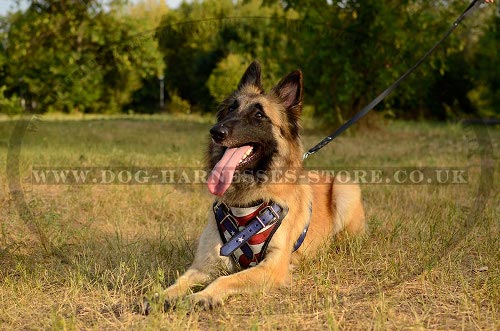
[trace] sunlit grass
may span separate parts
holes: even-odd
[[[230,298],[222,308],[207,312],[190,312],[185,309],[144,317],[135,312],[143,295],[167,286],[189,266],[212,199],[203,185],[129,185],[39,186],[30,184],[30,167],[35,166],[76,166],[203,167],[205,146],[212,118],[196,116],[72,116],[52,115],[35,122],[24,138],[19,165],[31,222],[38,225],[45,237],[30,231],[19,214],[19,203],[8,189],[9,179],[5,171],[10,135],[16,122],[4,119],[0,124],[0,221],[0,329],[105,329],[116,328],[139,329],[315,329],[373,329],[416,328],[443,329],[498,329],[498,309],[500,302],[498,177],[490,178],[491,190],[480,214],[472,215],[480,191],[481,159],[475,151],[474,132],[456,124],[390,122],[375,131],[365,131],[343,136],[307,161],[307,167],[342,166],[346,167],[411,166],[468,167],[469,183],[464,185],[362,185],[370,233],[367,239],[340,238],[333,240],[316,255],[302,262],[294,269],[291,285],[270,293]],[[306,125],[304,144],[308,148],[324,136]],[[498,158],[499,129],[491,128],[487,131],[494,147],[493,158]],[[466,220],[474,226],[463,227]]]

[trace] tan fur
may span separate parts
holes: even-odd
[[[167,301],[174,301],[178,298],[186,296],[189,301],[208,307],[222,303],[227,296],[238,293],[249,293],[278,287],[285,284],[289,276],[290,263],[300,258],[314,254],[318,247],[333,236],[343,230],[351,234],[359,234],[365,232],[365,220],[359,185],[341,184],[331,178],[319,176],[313,172],[305,175],[313,185],[306,182],[294,184],[276,183],[259,187],[248,187],[244,193],[230,187],[221,199],[229,205],[237,204],[242,205],[261,199],[267,201],[274,201],[289,208],[288,214],[270,241],[265,259],[256,266],[242,271],[238,270],[231,258],[220,256],[219,252],[222,245],[212,210],[208,214],[208,222],[200,238],[194,261],[190,268],[174,284],[163,292]],[[294,142],[287,140],[283,135],[287,121],[285,111],[274,94],[264,95],[256,88],[245,84],[236,95],[244,108],[246,103],[258,101],[262,103],[273,125],[273,135],[277,137],[280,156],[274,162],[272,167],[276,169],[293,169],[298,174],[302,174],[302,146],[299,139]],[[300,249],[292,254],[292,247],[309,220],[309,205],[312,200],[313,209],[308,233]],[[199,284],[210,284],[203,290],[193,294],[190,289]],[[221,267],[228,270],[231,274],[219,277]]]

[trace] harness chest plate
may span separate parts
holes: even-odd
[[[251,209],[249,213],[244,215],[235,215],[229,207],[220,201],[213,204],[213,209],[220,237],[224,245],[221,247],[221,256],[231,256],[237,265],[244,269],[255,266],[264,259],[268,245],[276,231],[287,214],[288,209],[273,202],[268,203],[264,203]],[[294,246],[294,251],[300,246],[307,232],[308,224],[301,234]]]

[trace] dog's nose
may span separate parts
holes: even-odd
[[[212,138],[216,143],[220,143],[226,139],[228,135],[228,128],[226,127],[222,124],[218,124],[211,128],[210,133]]]

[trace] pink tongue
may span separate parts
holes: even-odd
[[[236,148],[228,148],[219,162],[215,166],[212,171],[208,179],[208,188],[211,193],[218,196],[222,196],[228,188],[233,180],[233,176],[238,165],[243,156],[252,146],[243,146]]]

